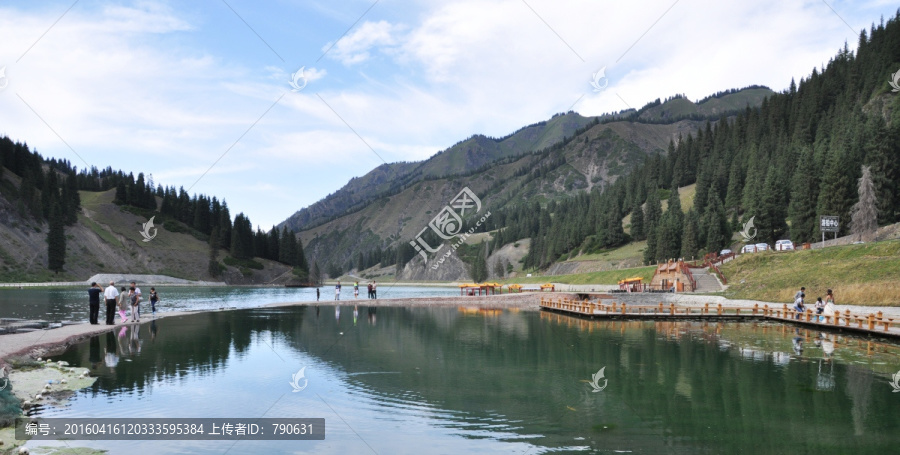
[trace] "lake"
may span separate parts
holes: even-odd
[[[586,321],[538,311],[482,310],[467,308],[338,307],[321,305],[211,312],[172,317],[90,338],[53,358],[91,369],[99,381],[76,394],[66,407],[34,410],[41,417],[152,417],[325,418],[327,439],[323,441],[70,441],[69,445],[107,449],[115,453],[367,453],[392,454],[588,452],[592,453],[755,454],[892,453],[900,444],[900,393],[894,393],[889,376],[900,368],[900,346],[773,323],[742,323]],[[290,381],[303,368],[306,387],[297,393]],[[31,446],[63,444],[55,441],[32,441]],[[602,369],[603,379],[592,379]]]
[[[296,302],[316,302],[316,288],[254,287],[218,286],[211,287],[155,286],[161,299],[158,311],[206,310],[226,307],[243,308],[257,307],[273,303]],[[88,322],[88,303],[87,286],[81,287],[60,287],[13,289],[0,287],[0,318],[41,319],[53,322],[72,321]],[[381,283],[378,287],[378,298],[401,298],[447,296],[459,296],[458,287],[433,287],[393,286],[389,283]],[[147,316],[150,311],[148,298],[150,286],[140,286],[144,297],[140,311]],[[334,286],[320,288],[322,301],[334,301]],[[345,283],[342,288],[341,300],[353,300],[353,286]],[[368,292],[361,282],[359,300],[364,300]],[[102,302],[100,320],[104,320],[105,306]]]

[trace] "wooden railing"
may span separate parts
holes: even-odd
[[[719,268],[715,263],[710,262],[709,265],[716,273],[719,277],[723,285],[727,284],[727,280],[724,275]]]
[[[614,302],[607,304],[585,300],[580,301],[562,298],[555,299],[542,297],[540,306],[544,308],[585,315],[633,315],[699,316],[753,316],[785,321],[796,321],[824,326],[839,327],[847,327],[864,330],[889,332],[893,326],[894,318],[885,317],[881,311],[864,315],[851,313],[849,309],[829,316],[815,314],[811,309],[799,312],[785,305],[780,308],[756,304],[751,307],[728,307],[718,304],[713,306],[709,303],[696,307],[677,307],[673,302],[666,305],[662,302],[657,305],[628,305],[623,302]]]
[[[697,287],[695,278],[690,270],[690,266],[685,262],[681,261],[679,265],[683,274],[686,275],[689,281],[691,289],[688,291],[691,292],[695,291]]]

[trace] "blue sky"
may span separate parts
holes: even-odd
[[[242,211],[264,229],[343,186],[352,177],[362,175],[384,162],[421,160],[475,133],[498,136],[570,109],[589,116],[639,106],[680,92],[695,100],[720,90],[760,83],[779,91],[824,63],[847,41],[855,49],[858,31],[895,13],[897,4],[886,1],[783,1],[729,2],[696,0],[631,2],[526,0],[404,1],[199,0],[190,2],[142,1],[49,0],[0,2],[0,67],[6,67],[7,85],[0,92],[0,133],[27,142],[45,156],[68,159],[80,168],[86,164],[154,175],[155,181],[227,199],[233,214]],[[604,68],[609,83],[603,91],[592,90],[592,75]],[[292,92],[291,75],[303,67],[304,89]]]

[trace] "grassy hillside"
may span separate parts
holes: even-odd
[[[82,204],[77,223],[66,228],[66,260],[63,272],[55,274],[47,270],[46,223],[38,223],[29,217],[22,217],[11,202],[17,190],[14,180],[6,180],[8,184],[0,195],[0,281],[9,282],[82,281],[97,273],[157,274],[192,280],[221,281],[238,284],[267,283],[287,272],[290,268],[278,263],[257,259],[264,267],[260,270],[222,265],[224,269],[222,276],[214,278],[208,274],[208,248],[206,240],[191,233],[192,229],[177,221],[165,221],[157,212],[120,206],[113,203],[114,190],[103,192],[79,192]],[[154,216],[158,235],[149,242],[144,242],[140,232],[150,216]],[[220,265],[228,253],[224,250],[219,253]]]
[[[632,277],[642,277],[645,282],[649,282],[655,271],[655,267],[652,266],[648,267],[644,267],[577,274],[553,276],[545,276],[521,277],[500,281],[503,283],[538,284],[549,283],[578,284],[601,284],[608,285],[617,284],[619,280]]]
[[[774,92],[767,88],[760,87],[756,88],[748,88],[735,93],[729,93],[725,95],[711,97],[699,103],[695,103],[683,97],[676,97],[658,105],[643,109],[640,115],[641,119],[651,121],[669,120],[673,119],[686,118],[690,116],[703,116],[716,115],[743,109],[748,106],[758,106],[765,97],[771,96]]]
[[[568,261],[598,261],[617,262],[631,260],[641,261],[643,251],[646,246],[646,241],[640,241],[630,243],[618,248],[598,253],[578,255]]]
[[[795,292],[802,286],[807,287],[807,299],[813,301],[820,296],[824,297],[827,289],[833,289],[837,304],[876,305],[897,305],[900,301],[900,239],[874,243],[831,247],[817,250],[804,250],[792,252],[770,252],[742,255],[722,268],[731,285],[726,294],[728,297],[757,299],[790,303]]]

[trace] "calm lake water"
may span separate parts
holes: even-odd
[[[231,307],[240,308],[257,307],[272,303],[293,302],[316,302],[316,288],[254,287],[174,287],[156,286],[162,302],[157,311],[207,310]],[[47,319],[52,322],[71,321],[87,322],[89,314],[87,286],[32,289],[18,289],[0,288],[0,318]],[[392,286],[387,282],[378,285],[378,298],[399,298],[445,296],[459,296],[459,290],[455,287],[426,287]],[[150,286],[140,286],[145,298],[140,308],[142,313],[149,314],[150,310],[148,298]],[[334,286],[320,288],[322,301],[334,301]],[[341,297],[343,301],[353,300],[353,287],[344,283]],[[365,299],[367,290],[361,283],[360,290],[360,301]],[[101,301],[101,321],[105,312],[105,306]]]
[[[391,308],[299,306],[287,308],[225,311],[174,317],[95,337],[54,358],[92,369],[98,380],[93,387],[78,392],[67,407],[36,411],[43,417],[144,417],[325,418],[325,441],[73,441],[70,445],[107,449],[114,453],[376,453],[381,454],[536,453],[559,452],[705,454],[876,454],[895,453],[900,444],[900,393],[893,393],[889,376],[900,368],[900,346],[764,323],[726,323],[586,321],[536,311],[476,310],[461,308]],[[292,393],[291,376],[304,366],[308,387]],[[600,392],[595,392],[590,377],[605,367]],[[40,440],[31,446],[62,444]]]

